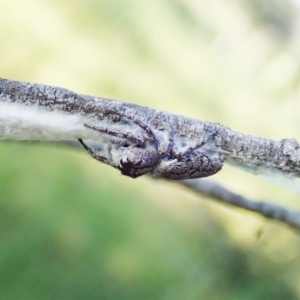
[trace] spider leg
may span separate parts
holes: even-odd
[[[205,143],[208,141],[203,141],[197,144],[192,147],[188,148],[184,153],[184,154],[191,151],[198,149],[205,145]],[[214,140],[216,136],[219,132],[217,129],[215,132],[211,134],[208,138],[208,140]]]
[[[87,124],[85,124],[83,125],[89,128],[103,133],[117,137],[126,139],[130,142],[134,144],[140,145],[144,145],[145,143],[145,141],[129,133],[124,133],[111,130],[95,126]]]
[[[197,144],[194,146],[189,148],[186,152],[195,150],[196,149],[201,148],[205,143],[203,140],[202,142]]]
[[[143,129],[144,129],[144,130],[152,140],[153,142],[156,141],[156,137],[154,133],[149,126],[148,126],[142,122],[136,119],[130,118],[132,121]]]
[[[87,152],[94,158],[99,161],[103,162],[107,162],[107,159],[105,157],[98,155],[92,151],[92,149],[87,146],[82,140],[83,139],[78,139],[78,140]]]
[[[129,119],[143,129],[148,135],[152,141],[153,142],[157,140],[155,135],[151,128],[144,123],[139,120],[134,118],[135,117],[125,116]],[[111,110],[109,111],[113,113],[114,113],[120,116],[120,117],[124,117],[119,113],[115,111]]]

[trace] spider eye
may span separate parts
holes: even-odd
[[[171,160],[176,159],[175,155],[173,154],[169,154],[167,157],[168,160]]]
[[[134,147],[139,148],[145,148],[145,146],[141,144],[138,144]]]

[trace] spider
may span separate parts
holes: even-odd
[[[172,137],[166,151],[162,153],[158,151],[158,147],[159,141],[150,127],[139,120],[132,118],[128,118],[137,125],[146,133],[147,137],[143,139],[130,133],[116,131],[88,124],[83,124],[88,128],[105,134],[112,138],[109,141],[113,144],[118,144],[122,149],[122,154],[117,166],[121,173],[132,178],[136,178],[149,172],[151,172],[155,175],[175,180],[180,180],[197,178],[210,176],[221,170],[224,161],[224,157],[215,151],[209,150],[202,148],[205,144],[204,141],[192,147],[182,150],[181,152],[175,151],[175,145]],[[81,138],[79,141],[88,153],[97,160],[105,163],[109,163],[109,159],[96,153],[83,142]],[[213,139],[216,136],[217,132],[211,135]]]

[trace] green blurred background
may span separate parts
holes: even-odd
[[[42,144],[1,141],[0,212],[0,299],[276,299],[300,299],[300,245],[299,234],[286,226],[262,218],[254,214],[222,205],[194,194],[174,183],[154,180],[146,177],[135,180],[121,176],[118,171],[96,162],[85,152],[66,147],[58,147]],[[297,2],[286,1],[234,0],[139,0],[42,1],[0,0],[0,54],[1,77],[64,87],[81,93],[117,99],[197,118],[221,123],[241,132],[274,139],[299,137],[300,82],[300,7]],[[270,200],[294,208],[299,207],[299,197],[288,190],[241,171],[226,166],[214,179],[234,191],[252,198]]]

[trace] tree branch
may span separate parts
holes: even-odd
[[[160,156],[167,157],[171,150],[173,154],[181,151],[187,144],[191,149],[200,143],[207,153],[211,150],[221,153],[226,162],[232,163],[258,173],[267,170],[272,171],[276,170],[294,176],[300,176],[300,150],[299,143],[294,139],[285,139],[281,141],[274,141],[236,132],[222,125],[193,119],[128,103],[77,94],[66,89],[42,85],[0,79],[0,137],[8,139],[39,140],[82,139],[91,139],[96,142],[108,139],[107,130],[129,136],[135,134],[142,138],[151,131],[157,139],[156,147]],[[117,168],[122,154],[121,148],[116,146],[117,155],[105,162]],[[86,123],[97,127],[100,123],[102,129],[98,131],[87,128]],[[121,143],[117,138],[117,141],[109,141],[115,144]]]

